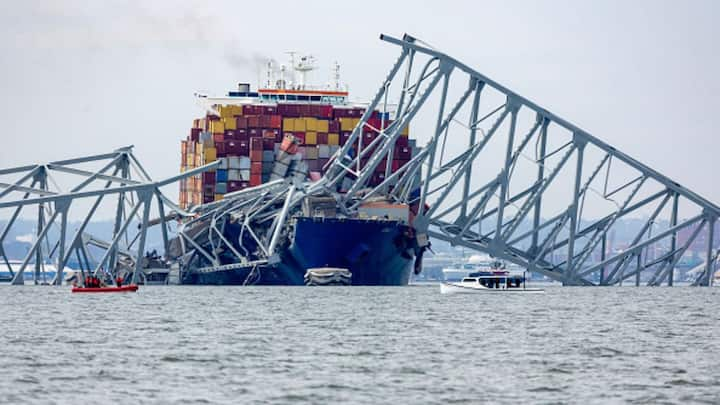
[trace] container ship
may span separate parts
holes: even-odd
[[[335,64],[332,84],[321,87],[306,85],[306,74],[315,69],[312,57],[302,57],[299,61],[291,60],[292,72],[281,66],[278,72],[270,61],[267,66],[267,79],[255,92],[248,83],[242,83],[222,97],[196,95],[206,109],[205,115],[194,120],[188,136],[181,143],[181,172],[219,160],[217,167],[180,183],[180,207],[190,211],[201,211],[203,206],[222,201],[226,195],[288,177],[307,182],[320,180],[332,158],[347,141],[365,111],[364,105],[350,102],[348,88],[340,84],[339,65]],[[417,207],[393,203],[380,197],[361,206],[352,217],[338,212],[333,195],[309,198],[289,217],[278,262],[257,267],[231,266],[237,259],[231,255],[219,253],[221,263],[212,265],[202,254],[181,259],[180,282],[186,284],[234,285],[238,284],[307,285],[313,269],[334,269],[345,274],[341,277],[353,285],[407,285],[412,272],[420,271],[422,252],[415,244],[412,217]],[[379,185],[390,174],[405,165],[417,151],[415,141],[409,138],[409,128],[404,128],[396,143],[390,164],[386,161],[373,172],[369,186]],[[350,150],[355,153],[375,139],[381,130],[392,123],[391,112],[373,111],[368,127]],[[224,224],[223,237],[237,250],[245,253],[249,262],[255,258],[251,237],[242,233],[240,225],[231,223]],[[195,223],[189,232],[201,235],[210,223]],[[352,183],[347,178],[335,191],[342,194]],[[320,278],[334,272],[325,271]]]

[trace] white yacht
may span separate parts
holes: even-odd
[[[465,277],[459,282],[442,282],[440,288],[442,294],[459,293],[536,293],[544,293],[544,290],[536,288],[527,288],[525,284],[526,279],[524,274],[511,274],[506,271],[493,271],[489,272],[480,272],[475,275],[469,277]]]

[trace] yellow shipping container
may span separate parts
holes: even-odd
[[[284,118],[283,121],[283,131],[286,131],[291,132],[295,130],[294,127],[294,118]]]
[[[224,195],[222,194],[215,194],[215,201],[219,201],[223,199],[224,197]]]
[[[317,120],[316,123],[316,128],[317,132],[321,132],[325,133],[329,132],[329,122],[325,120]]]
[[[306,131],[317,131],[317,119],[312,117],[306,117],[305,119]]]
[[[317,133],[313,131],[307,131],[305,134],[305,142],[303,142],[307,145],[316,145],[317,143]]]
[[[335,133],[329,133],[328,136],[328,144],[331,145],[339,145],[339,134]]]
[[[306,131],[306,122],[304,118],[297,118],[295,119],[294,120],[294,131],[302,132]]]
[[[214,161],[217,159],[216,150],[214,147],[207,147],[205,148],[204,149],[204,159],[206,163],[209,163]]]
[[[403,128],[401,132],[401,136],[406,137],[410,136],[409,135],[409,126],[407,126]]]
[[[359,119],[343,117],[341,117],[340,120],[341,126],[341,130],[344,131],[352,131],[355,127]]]
[[[210,132],[215,133],[224,133],[225,129],[224,122],[220,120],[210,121]]]
[[[237,129],[237,122],[235,117],[229,117],[224,119],[223,118],[224,124],[224,128],[227,130],[233,130]]]

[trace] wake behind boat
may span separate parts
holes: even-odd
[[[526,279],[524,273],[521,275],[512,275],[505,271],[492,271],[475,273],[468,277],[464,277],[460,282],[445,282],[441,283],[440,288],[442,294],[459,293],[488,293],[492,294],[505,293],[515,293],[540,294],[544,293],[544,289],[534,288],[527,288],[525,284]]]

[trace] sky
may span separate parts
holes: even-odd
[[[311,52],[327,71],[334,60],[340,62],[342,75],[355,99],[370,99],[397,57],[399,49],[378,39],[381,32],[399,37],[406,32],[455,57],[718,204],[720,191],[716,186],[716,157],[719,144],[720,58],[718,50],[720,3],[713,1],[479,1],[387,2],[275,1],[271,3],[236,1],[65,1],[8,2],[0,15],[0,120],[3,124],[0,168],[104,152],[134,144],[136,154],[154,178],[164,178],[179,172],[179,141],[187,135],[192,119],[204,113],[192,95],[198,91],[221,95],[241,81],[257,82],[257,61],[270,57],[282,61],[287,51]]]

